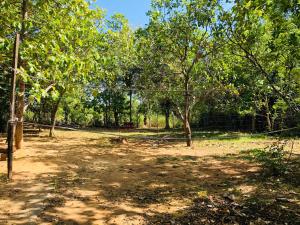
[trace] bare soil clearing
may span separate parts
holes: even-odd
[[[190,224],[233,224],[235,220],[239,223],[252,221],[256,224],[265,224],[267,220],[273,225],[275,220],[280,224],[284,220],[291,224],[299,219],[300,212],[299,208],[299,183],[270,178],[266,180],[262,178],[259,165],[244,159],[238,153],[242,150],[246,150],[266,146],[275,141],[271,139],[219,140],[206,140],[196,141],[194,149],[186,148],[184,142],[159,142],[147,140],[130,139],[130,135],[137,135],[133,133],[121,133],[129,137],[128,144],[111,143],[110,137],[119,133],[90,131],[57,131],[56,138],[47,138],[46,133],[41,137],[28,138],[25,143],[25,149],[15,152],[14,169],[14,180],[9,183],[5,180],[6,162],[0,162],[1,179],[0,188],[0,224]],[[296,141],[294,148],[296,155],[300,153],[300,141]],[[257,215],[248,216],[255,211]]]

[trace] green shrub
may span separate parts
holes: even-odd
[[[288,146],[288,142],[289,141],[285,140],[283,141],[279,141],[266,148],[262,149],[255,149],[251,151],[251,154],[254,158],[256,160],[262,164],[263,168],[273,176],[279,176],[286,173],[288,170],[288,162],[291,155],[291,151],[285,151],[287,144]]]

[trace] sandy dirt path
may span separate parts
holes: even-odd
[[[230,183],[246,194],[256,191],[256,187],[243,184],[248,177],[258,172],[259,167],[255,164],[238,159],[223,160],[225,155],[243,150],[266,146],[271,140],[239,142],[203,141],[197,143],[194,149],[186,149],[183,143],[159,143],[140,140],[136,141],[129,140],[127,145],[112,144],[101,133],[72,131],[66,132],[58,131],[56,138],[50,139],[45,135],[39,138],[30,138],[26,140],[24,149],[16,152],[14,163],[14,176],[12,182],[5,182],[6,162],[0,162],[1,181],[0,186],[0,224],[147,224],[155,216],[165,213],[174,213],[187,207],[200,190],[206,190],[210,193],[222,193],[229,188],[225,184]],[[299,149],[299,143],[297,142],[294,149]]]

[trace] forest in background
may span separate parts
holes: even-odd
[[[10,79],[12,71],[13,48],[16,32],[21,36],[19,65],[17,81],[17,96],[16,115],[18,119],[16,134],[17,146],[21,146],[23,135],[23,121],[52,125],[49,136],[53,136],[55,124],[85,127],[111,127],[130,126],[137,127],[184,128],[188,146],[192,145],[192,129],[242,130],[256,132],[277,130],[299,126],[300,84],[299,50],[300,40],[300,20],[299,5],[296,0],[283,1],[279,0],[238,0],[231,2],[230,9],[223,9],[225,2],[214,0],[190,0],[186,1],[168,0],[153,0],[148,14],[150,23],[142,28],[132,29],[124,16],[120,14],[107,18],[102,9],[92,9],[87,1],[81,0],[57,0],[53,1],[27,0],[18,1],[2,0],[0,4],[0,131],[5,132],[8,120]]]

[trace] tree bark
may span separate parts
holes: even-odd
[[[144,113],[144,117],[143,121],[145,128],[147,125],[147,113]]]
[[[185,93],[184,100],[184,127],[186,138],[187,147],[192,147],[192,134],[190,124],[190,109],[189,92],[189,80],[188,76],[185,76]]]
[[[129,93],[130,101],[130,123],[132,123],[132,91],[131,89]]]
[[[272,131],[272,124],[270,116],[271,112],[270,114],[269,103],[268,97],[266,97],[265,100],[266,117],[267,125],[267,129],[268,131]]]
[[[54,133],[56,121],[56,116],[59,106],[60,103],[62,99],[63,94],[62,93],[58,100],[55,104],[51,113],[51,126],[49,134],[49,137],[54,137]]]
[[[107,126],[108,128],[111,127],[112,123],[111,122],[111,101],[112,103],[111,96],[111,92],[109,89],[108,103],[108,107],[107,122]]]
[[[18,64],[19,43],[19,35],[17,32],[16,36],[14,48],[13,59],[13,70],[11,79],[10,96],[10,108],[8,125],[7,138],[8,147],[7,150],[7,163],[8,179],[12,179],[13,159],[13,149],[15,130],[15,95],[16,83],[16,79]]]
[[[15,137],[15,143],[16,149],[21,149],[23,146],[23,121],[25,102],[24,103],[25,88],[25,84],[22,79],[19,82],[19,92],[17,96],[17,101],[16,116],[18,119],[16,126]]]
[[[148,127],[151,128],[152,126],[152,122],[151,117],[152,115],[151,112],[148,118]]]
[[[21,78],[19,81],[19,93],[17,96],[17,101],[16,116],[18,119],[15,132],[15,143],[16,149],[21,149],[23,146],[23,119],[25,104],[24,100],[25,88],[25,84],[24,82]],[[24,42],[25,34],[25,21],[27,20],[28,16],[28,0],[23,0],[22,3],[22,9],[21,13],[22,17],[22,24],[20,36],[20,43]],[[20,65],[22,65],[23,64],[20,59]]]
[[[270,113],[266,113],[267,126],[267,130],[270,131],[272,131],[272,125],[270,117]]]
[[[173,111],[172,113],[172,124],[173,130],[175,127],[175,116]]]
[[[165,110],[165,129],[170,129],[170,121],[169,123],[170,117],[170,109],[168,106]]]

